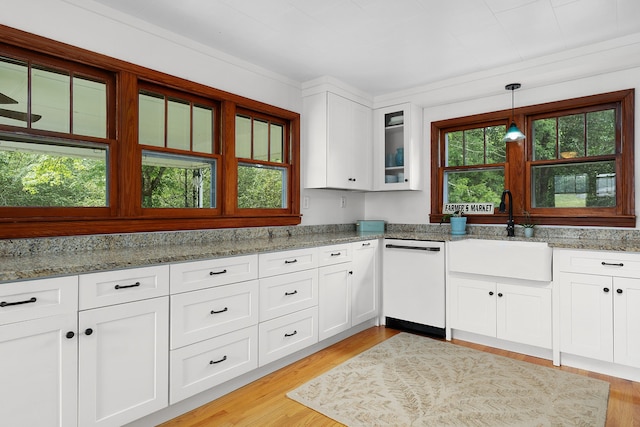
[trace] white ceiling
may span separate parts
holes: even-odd
[[[323,76],[331,76],[373,95],[389,93],[479,71],[490,69],[640,32],[640,0],[179,0],[95,0],[102,4],[300,82],[304,82]]]

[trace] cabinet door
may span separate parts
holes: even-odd
[[[351,297],[350,286],[352,273],[352,262],[345,263],[319,268],[319,339],[320,341],[348,329],[351,325]]]
[[[622,278],[617,277],[613,279],[615,292],[613,295],[614,305],[614,362],[638,368],[640,368],[640,279]]]
[[[351,306],[352,310],[351,317],[351,325],[354,326],[375,317],[378,313],[377,306],[378,295],[377,276],[377,256],[378,240],[372,240],[364,242],[353,242],[353,272],[351,298]]]
[[[327,163],[326,167],[327,175],[327,183],[329,187],[338,188],[350,188],[353,186],[352,166],[354,160],[351,156],[352,152],[350,145],[355,141],[350,141],[352,130],[351,118],[353,101],[347,99],[329,92],[327,100],[327,113],[328,117],[327,122]]]
[[[456,277],[450,277],[450,293],[451,301],[450,305],[451,313],[450,319],[452,328],[494,337],[496,336],[496,282]]]
[[[416,190],[421,188],[420,169],[420,144],[422,128],[422,118],[420,109],[408,103],[400,105],[378,109],[374,111],[374,137],[373,184],[375,190]],[[403,152],[402,156],[398,156],[399,149]]]
[[[612,277],[559,272],[556,279],[558,283],[560,292],[560,343],[561,351],[581,356],[612,362],[613,358],[613,324],[612,301]]]
[[[551,348],[552,342],[552,335],[551,321],[552,317],[551,306],[551,289],[545,288],[498,283],[497,288],[497,337],[505,340],[527,344],[544,348]]]
[[[168,403],[168,296],[79,312],[79,426],[119,426],[166,407]]]
[[[0,326],[0,365],[2,369],[2,379],[0,383],[0,407],[2,411],[0,425],[14,427],[55,427],[77,426],[77,338],[74,333],[77,329],[76,313],[72,313]],[[69,331],[75,335],[68,338]]]

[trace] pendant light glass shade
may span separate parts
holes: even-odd
[[[515,123],[514,118],[514,91],[522,86],[520,83],[513,83],[505,86],[505,90],[510,90],[512,94],[512,121],[503,140],[505,142],[512,142],[519,141],[525,139],[525,136],[520,130]]]
[[[515,123],[516,122],[512,122],[506,133],[505,137],[503,139],[504,142],[513,142],[525,139],[525,136],[520,130]]]

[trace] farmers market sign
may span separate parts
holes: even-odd
[[[461,211],[465,215],[474,215],[479,214],[490,215],[494,214],[494,203],[449,203],[443,205],[443,214],[453,214],[454,212]]]

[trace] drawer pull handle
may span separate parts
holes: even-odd
[[[604,266],[615,266],[622,267],[625,265],[622,263],[609,263],[602,261],[601,265],[602,264]]]
[[[292,291],[294,292],[284,292],[286,293],[283,295],[288,296],[294,295],[298,293],[297,290]]]
[[[284,334],[285,337],[289,337],[293,336],[297,334],[297,330],[294,330],[293,332],[289,334],[287,333]]]
[[[211,365],[216,364],[223,362],[227,360],[227,356],[225,354],[222,359],[216,360],[217,361],[212,360],[208,363]]]
[[[331,253],[330,256],[332,257],[336,256],[340,256],[341,254],[341,252],[336,252],[338,253]]]
[[[362,243],[363,248],[365,246],[369,246],[372,244],[370,243]]]
[[[136,283],[129,285],[119,285],[119,284],[114,287],[116,290],[120,289],[124,289],[129,288],[142,286],[140,282],[136,282]]]
[[[228,307],[226,307],[223,309],[218,311],[214,310],[211,311],[211,314],[218,314],[223,313],[227,311],[228,311]]]
[[[209,273],[211,276],[216,275],[227,273],[227,269],[224,269],[224,270],[217,272],[212,271]]]
[[[31,297],[30,299],[21,301],[12,302],[8,302],[4,301],[0,302],[0,307],[5,307],[18,305],[30,303],[34,303],[37,301],[36,297]]]
[[[296,259],[289,261],[290,260],[285,260],[284,263],[287,264],[292,264],[297,262],[297,259]]]

